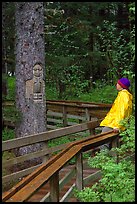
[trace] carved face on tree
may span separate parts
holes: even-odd
[[[33,74],[35,77],[39,77],[42,76],[42,67],[38,64],[34,66],[33,70]]]

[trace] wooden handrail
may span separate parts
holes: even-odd
[[[112,105],[110,104],[97,103],[89,102],[76,101],[58,100],[60,101],[54,100],[47,100],[46,103],[47,124],[47,128],[50,129],[55,129],[57,124],[62,124],[64,127],[70,125],[74,125],[74,121],[73,123],[69,121],[70,118],[74,119],[75,118],[76,119],[76,123],[79,123],[79,121],[83,122],[92,120],[90,119],[93,118],[103,118],[106,114]],[[12,125],[10,121],[7,121],[7,118],[3,118],[3,122],[2,124],[4,128],[6,126],[14,129],[16,124],[12,123]],[[3,101],[2,106],[15,106],[15,101]],[[54,119],[53,117],[53,112],[55,117]],[[77,120],[76,118],[77,116]]]
[[[68,104],[75,106],[75,105],[82,106],[90,105],[91,107],[93,104],[93,108],[95,106],[106,107],[110,107],[113,105],[111,104],[100,103],[90,102],[83,101],[69,100],[46,100],[46,103],[49,104],[65,105],[70,105]],[[10,106],[11,106],[15,105],[15,101],[13,100],[7,100],[2,102],[2,106],[7,106],[5,105]]]
[[[24,179],[15,186],[9,191],[3,195],[2,200],[4,202],[24,202],[28,199],[54,175],[71,159],[77,154],[81,152],[86,151],[94,147],[115,139],[118,135],[118,133],[114,133],[113,131],[109,131],[111,132],[103,133],[99,134],[94,137],[93,136],[89,138],[83,139],[79,141],[72,142],[65,150],[63,150],[44,164],[42,165],[31,174]]]
[[[102,119],[98,119],[100,120],[92,121],[80,124],[67,127],[65,127],[54,130],[44,132],[33,135],[25,136],[26,137],[17,138],[9,140],[3,141],[2,144],[2,151],[6,151],[12,149],[29,145],[40,142],[47,141],[50,139],[55,139],[55,138],[71,134],[78,132],[81,132],[85,130],[90,129],[97,127],[100,123]]]
[[[92,121],[84,123],[82,123],[78,125],[74,125],[70,127],[59,128],[59,129],[49,131],[42,133],[37,134],[19,138],[9,140],[5,141],[2,142],[2,146],[3,152],[6,151],[12,150],[15,148],[20,148],[21,146],[30,145],[34,143],[35,144],[40,142],[45,143],[54,139],[63,137],[64,136],[68,135],[73,138],[75,133],[76,134],[80,132],[81,135],[83,130],[84,131],[88,130],[88,135],[86,135],[87,138],[89,134],[90,135],[91,130],[97,128],[100,122],[100,120],[95,120],[97,121]],[[9,168],[14,166],[12,165],[17,165],[17,166],[28,160],[35,159],[39,158],[39,157],[43,158],[43,162],[50,153],[50,158],[55,152],[60,151],[65,148],[68,144],[66,143],[64,144],[60,144],[56,146],[49,148],[44,148],[44,145],[42,149],[32,153],[30,153],[10,159],[6,161],[3,161],[2,164],[3,168]],[[30,167],[26,167],[25,169],[12,173],[3,176],[2,179],[3,186],[4,186],[11,180],[13,181],[28,175],[29,174],[35,170],[40,164],[35,166]],[[79,135],[75,135],[76,138]]]

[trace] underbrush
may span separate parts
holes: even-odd
[[[134,202],[135,200],[135,164],[134,160],[135,158],[133,156],[133,160],[126,156],[136,155],[135,154],[135,117],[131,116],[129,121],[122,121],[126,123],[125,124],[126,130],[119,135],[122,137],[122,142],[121,146],[116,148],[112,148],[112,151],[115,151],[119,156],[119,161],[117,164],[117,158],[111,155],[108,150],[103,150],[97,153],[95,157],[89,157],[88,159],[88,163],[91,168],[98,168],[101,170],[102,174],[102,178],[97,182],[90,187],[86,187],[82,190],[80,191],[76,188],[74,189],[74,193],[75,197],[81,201],[79,202]]]

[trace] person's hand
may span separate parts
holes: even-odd
[[[113,131],[115,133],[119,133],[119,129],[118,128],[114,128]]]

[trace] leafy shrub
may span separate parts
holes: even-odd
[[[7,78],[7,84],[8,90],[8,94],[6,98],[8,100],[15,100],[15,76],[11,76]]]
[[[91,158],[92,157],[89,157],[88,162],[89,166],[93,167],[94,168],[100,168],[102,172],[102,178],[90,188],[84,188],[81,192],[76,189],[75,189],[74,193],[77,198],[84,202],[102,202],[100,201],[107,202],[134,202],[135,200],[135,167],[134,162],[127,160],[123,159],[118,163],[116,163],[115,157],[112,157],[107,150],[102,150],[101,152],[97,153],[95,157]],[[122,136],[122,140],[123,144],[118,148],[113,148],[113,150],[117,151],[125,156],[129,150],[134,153],[135,151],[135,117],[131,116],[129,121],[123,121],[123,122],[127,128],[125,131],[120,134]]]
[[[11,130],[11,129],[4,128],[4,130],[2,132],[2,141],[10,140],[11,139],[15,138],[15,130]]]

